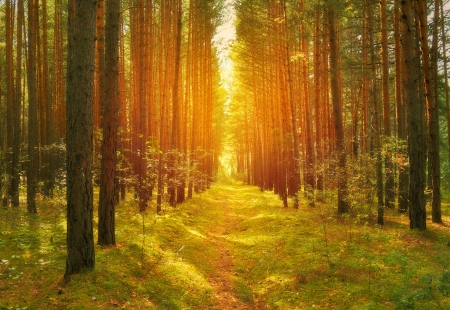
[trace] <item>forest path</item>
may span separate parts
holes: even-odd
[[[242,260],[241,253],[243,234],[246,230],[242,225],[248,218],[254,216],[253,212],[253,208],[249,208],[253,202],[261,196],[260,192],[254,188],[249,191],[249,187],[235,186],[221,186],[208,190],[215,192],[210,196],[215,197],[208,204],[204,211],[212,220],[207,222],[204,229],[208,238],[208,242],[205,246],[205,251],[210,246],[212,251],[216,253],[215,258],[211,263],[213,268],[207,278],[212,288],[215,302],[212,309],[222,310],[233,309],[263,309],[267,307],[258,301],[245,280],[241,277],[242,273],[242,267],[246,265],[245,260]]]

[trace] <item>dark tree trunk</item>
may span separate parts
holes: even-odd
[[[14,136],[14,96],[15,98],[14,89],[14,76],[13,51],[14,15],[15,8],[11,0],[6,0],[6,7],[5,11],[6,19],[6,68],[6,90],[7,96],[6,100],[7,110],[7,116],[6,127],[7,131],[6,138],[7,143],[6,158],[7,165],[6,166],[6,171],[8,175],[12,176],[13,172],[12,163],[12,152]],[[11,198],[12,194],[12,186],[8,186],[7,193],[8,198]]]
[[[35,201],[38,172],[39,159],[38,154],[38,121],[37,114],[38,110],[37,89],[36,54],[36,39],[37,35],[36,30],[38,30],[36,23],[38,16],[37,4],[36,0],[28,0],[28,81],[28,134],[28,152],[29,160],[27,174],[27,208],[29,213],[36,213],[36,205]]]
[[[87,0],[69,0],[68,47],[67,74],[67,98],[66,111],[67,119],[66,123],[67,163],[67,254],[65,277],[68,278],[71,274],[78,273],[85,269],[93,269],[95,261],[93,234],[93,197],[92,174],[93,130],[94,71],[95,37],[95,1]]]
[[[118,120],[119,94],[118,78],[119,74],[118,60],[119,56],[118,48],[119,38],[119,26],[120,0],[107,0],[106,11],[105,36],[105,64],[104,79],[101,81],[102,85],[101,108],[102,113],[102,131],[103,135],[102,144],[102,152],[100,190],[98,216],[99,216],[98,231],[98,244],[103,245],[115,245],[115,216],[116,192],[115,188],[117,155],[116,157]]]
[[[369,50],[371,58],[371,68],[372,74],[371,78],[372,82],[372,114],[371,118],[372,122],[371,126],[372,130],[371,137],[371,155],[376,158],[376,162],[375,166],[376,170],[376,177],[377,207],[377,224],[384,225],[384,201],[383,184],[382,161],[381,151],[380,118],[380,114],[381,108],[378,93],[376,61],[375,57],[374,42],[374,33],[373,20],[374,20],[372,3],[371,5],[370,2],[367,11],[367,19],[369,42]]]
[[[425,188],[425,138],[423,122],[423,110],[420,99],[418,96],[418,70],[414,53],[415,27],[412,14],[412,0],[404,0],[401,5],[401,9],[403,13],[401,17],[404,24],[403,30],[401,38],[404,66],[402,67],[403,71],[403,86],[405,89],[405,102],[408,112],[407,118],[408,126],[408,134],[410,177],[409,197],[410,217],[410,229],[426,229],[426,216],[424,190]]]

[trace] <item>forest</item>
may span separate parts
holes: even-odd
[[[450,309],[450,105],[449,90],[450,2],[446,0],[93,0],[0,0],[0,309]]]

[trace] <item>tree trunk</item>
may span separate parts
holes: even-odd
[[[441,210],[440,177],[439,135],[439,119],[437,103],[435,90],[436,82],[432,73],[432,65],[430,59],[430,52],[428,44],[428,32],[427,13],[426,2],[423,0],[418,0],[418,15],[420,28],[422,53],[423,69],[428,112],[429,119],[428,123],[429,143],[429,156],[432,196],[431,200],[432,212],[432,221],[436,223],[442,223]]]
[[[315,125],[316,159],[317,157],[316,166],[317,190],[320,192],[318,196],[322,200],[322,192],[324,188],[324,180],[322,168],[324,168],[318,165],[324,166],[322,133],[323,129],[321,120],[323,111],[321,97],[320,85],[321,79],[321,48],[320,50],[321,44],[320,37],[321,31],[320,24],[321,26],[320,19],[321,13],[319,8],[315,8],[315,17],[314,40],[314,90],[315,112]]]
[[[404,66],[402,67],[403,71],[403,86],[405,89],[405,101],[408,111],[407,119],[408,121],[408,134],[410,177],[409,197],[410,215],[410,228],[423,230],[426,229],[426,215],[424,191],[425,187],[425,141],[424,128],[422,119],[423,111],[418,93],[418,70],[414,53],[415,27],[413,20],[412,0],[403,0],[401,6],[402,13],[401,17],[404,24],[401,40]]]
[[[390,111],[389,77],[389,61],[388,38],[387,6],[387,0],[381,0],[380,3],[381,31],[381,41],[382,71],[382,98],[383,106],[384,134],[388,141],[387,148],[387,152],[384,159],[385,165],[385,196],[384,205],[388,208],[393,208],[395,201],[395,195],[394,172],[392,159],[392,144],[389,139],[391,136]]]
[[[71,274],[78,273],[85,269],[93,269],[95,261],[93,234],[93,197],[92,174],[93,130],[94,71],[95,43],[95,2],[88,0],[69,0],[68,54],[67,67],[67,190],[67,254],[65,277],[68,278]]]
[[[7,116],[6,127],[7,131],[6,138],[7,143],[6,158],[7,165],[6,170],[7,174],[12,178],[13,171],[12,160],[13,155],[12,151],[14,143],[14,108],[15,104],[14,99],[15,96],[14,91],[14,64],[13,47],[14,19],[15,6],[13,4],[11,0],[6,0],[5,18],[6,28],[6,90],[7,96],[6,100],[7,110],[6,112]],[[7,197],[11,200],[12,192],[12,187],[10,183],[7,190]]]
[[[443,48],[443,52],[444,74],[444,84],[445,94],[446,110],[447,128],[448,144],[450,147],[450,102],[448,74],[447,64],[446,43],[447,38],[445,30],[445,20],[444,15],[443,0],[438,0],[440,7],[440,18],[441,36],[441,40]],[[450,149],[449,147],[448,156],[448,160],[450,163]]]
[[[24,8],[23,1],[21,0],[18,3],[17,34],[17,42],[16,73],[16,83],[14,111],[13,116],[14,114],[13,130],[14,134],[13,137],[12,160],[11,190],[12,206],[17,207],[19,206],[19,196],[20,174],[20,161],[21,127],[22,93],[22,44],[23,40],[22,36],[24,13]]]
[[[181,115],[179,89],[181,76],[180,72],[182,27],[182,4],[180,0],[177,0],[175,4],[174,12],[176,12],[176,21],[175,34],[176,42],[174,58],[174,80],[172,92],[172,131],[171,144],[172,156],[171,165],[172,163],[171,171],[171,175],[169,175],[169,182],[171,183],[169,187],[169,202],[171,206],[175,207],[178,201],[176,193],[176,190],[180,191],[184,191],[184,187],[180,187],[181,177],[178,172],[178,155],[181,154],[181,145],[180,128],[181,130],[180,113]]]
[[[403,86],[403,66],[402,47],[400,41],[400,26],[404,27],[406,25],[400,23],[400,0],[395,0],[394,7],[394,46],[395,68],[395,95],[397,119],[397,133],[400,143],[407,140],[407,132],[406,113],[404,97],[405,93]],[[408,207],[409,183],[408,166],[404,161],[401,153],[399,151],[398,158],[399,165],[398,196],[398,211],[402,213],[407,211]]]
[[[115,225],[116,183],[115,185],[116,175],[117,157],[116,153],[117,145],[118,116],[119,100],[119,86],[118,82],[119,72],[118,62],[119,54],[119,28],[120,0],[107,0],[106,11],[105,34],[105,65],[104,78],[101,82],[103,94],[101,102],[102,122],[102,152],[99,205],[98,214],[98,244],[103,245],[115,245]]]
[[[346,166],[346,157],[344,143],[344,134],[341,103],[339,88],[339,70],[338,66],[339,48],[336,37],[337,33],[335,25],[336,22],[334,9],[331,5],[327,10],[329,32],[330,54],[330,63],[331,85],[331,92],[335,131],[335,144],[337,155],[339,159],[338,172],[337,174],[338,178],[338,213],[346,213],[349,209],[347,198],[348,194]]]
[[[101,106],[102,97],[104,89],[102,89],[102,82],[104,78],[105,64],[105,0],[96,0],[96,29],[95,52],[95,62],[94,85],[94,105],[93,109],[94,113],[94,151],[95,153],[94,158],[101,152],[100,150],[101,148],[98,134],[95,132],[100,129],[101,123]]]
[[[37,213],[35,200],[38,172],[39,159],[38,156],[38,118],[37,114],[38,110],[37,89],[36,54],[36,45],[37,29],[36,21],[38,17],[38,9],[36,0],[29,0],[28,4],[28,82],[28,153],[29,159],[27,177],[27,208],[29,213]]]

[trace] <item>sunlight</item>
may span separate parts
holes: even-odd
[[[224,23],[218,27],[214,40],[218,48],[219,54],[221,71],[222,83],[228,93],[231,89],[232,81],[232,62],[229,56],[231,44],[235,40],[236,32],[234,24],[235,18],[234,4],[234,0],[225,0],[224,19]]]
[[[217,32],[214,38],[214,41],[218,49],[218,54],[220,61],[220,65],[221,83],[227,93],[227,100],[225,104],[225,113],[227,113],[227,107],[231,100],[231,94],[233,82],[233,64],[230,55],[230,50],[233,43],[236,38],[236,31],[234,23],[236,18],[234,7],[235,0],[225,0],[225,7],[223,17],[223,24],[218,27]],[[231,153],[223,148],[220,158],[221,165],[223,166],[225,174],[230,175],[232,171],[232,165],[233,159]]]

